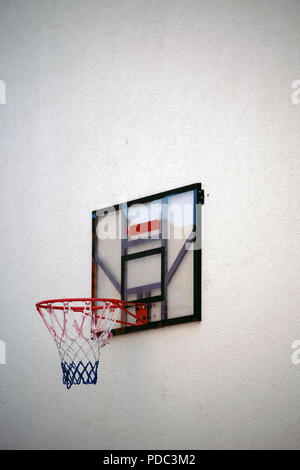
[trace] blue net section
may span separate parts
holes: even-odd
[[[82,383],[88,385],[97,383],[97,377],[99,361],[93,362],[89,361],[85,364],[80,361],[78,363],[70,362],[72,363],[61,362],[61,364],[63,375],[62,381],[64,385],[66,385],[67,389],[70,389],[72,385],[78,385]]]

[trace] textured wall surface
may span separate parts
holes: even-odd
[[[0,0],[0,79],[6,86],[6,104],[0,104],[1,169],[0,174],[1,239],[0,248],[0,340],[6,343],[6,365],[0,364],[0,448],[98,448],[102,449],[127,448],[300,448],[300,367],[291,363],[291,343],[300,337],[299,241],[300,225],[299,208],[300,188],[299,138],[300,106],[292,102],[292,83],[300,78],[300,5],[299,1],[101,0]],[[91,210],[198,181],[202,182],[207,194],[203,215],[204,230],[203,279],[203,323],[183,325],[114,338],[102,354],[100,381],[95,387],[76,387],[67,392],[61,383],[59,359],[53,342],[35,310],[34,302],[47,298],[90,295]]]

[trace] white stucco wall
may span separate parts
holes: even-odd
[[[0,79],[6,90],[6,104],[0,103],[1,164],[0,179],[1,231],[0,242],[0,340],[6,343],[6,365],[0,363],[0,448],[137,448],[300,448],[300,367],[291,362],[291,342],[300,338],[299,239],[299,179],[300,105],[292,104],[293,82],[300,79],[300,2],[282,1],[77,0],[69,1],[0,0]],[[35,302],[47,298],[90,295],[90,213],[95,208],[200,181],[208,194],[203,211],[203,323],[189,324],[114,338],[103,353],[99,383],[94,387],[74,387],[68,393],[61,383],[59,358],[52,340],[34,309]]]

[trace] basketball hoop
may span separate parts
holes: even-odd
[[[112,329],[118,324],[126,326],[134,326],[147,324],[147,305],[143,303],[131,302],[116,299],[94,298],[68,298],[42,301],[36,304],[37,309],[53,338],[56,344],[61,361],[62,373],[62,381],[69,390],[72,385],[85,384],[96,384],[97,380],[100,351],[109,341],[112,335]]]

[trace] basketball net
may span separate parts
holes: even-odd
[[[109,342],[111,335],[111,331],[117,319],[119,309],[116,305],[109,301],[103,301],[94,310],[91,300],[82,301],[70,300],[65,300],[60,305],[53,302],[46,303],[39,305],[38,309],[41,316],[56,344],[60,358],[63,376],[62,379],[68,390],[73,384],[96,384],[97,380],[99,360],[101,349]]]

